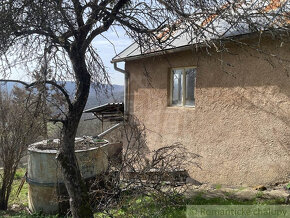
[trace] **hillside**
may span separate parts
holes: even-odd
[[[96,91],[95,89],[91,87],[89,97],[86,105],[86,109],[100,105],[111,102],[121,102],[123,101],[124,93],[123,95],[124,86],[120,85],[111,85],[113,86],[106,85],[102,85],[102,90],[100,90]],[[10,82],[6,84],[2,84],[1,87],[3,90],[7,90],[8,92],[12,92],[11,91],[16,84],[19,87],[23,87],[23,85],[17,83],[11,82]],[[75,90],[75,83],[68,80],[65,84],[65,89],[69,92],[71,96],[74,94]]]
[[[96,91],[91,87],[88,99],[85,109],[87,109],[101,105],[106,103],[117,102],[122,102],[124,97],[124,86],[118,85],[114,85],[110,86],[106,85],[103,85],[101,90]],[[96,119],[91,119],[95,117],[91,114],[83,114],[83,115],[80,121],[78,129],[77,136],[90,135],[95,135],[99,134],[102,130],[101,129],[101,125],[100,121]],[[49,122],[48,127],[50,133],[50,137],[55,138],[59,137],[60,131],[59,125],[54,125]],[[11,92],[15,84],[19,87],[23,87],[23,85],[16,83],[8,83],[6,84],[1,84],[0,88],[5,91]],[[66,82],[65,89],[69,92],[72,97],[75,91],[75,82]],[[112,125],[111,123],[105,123],[104,126],[105,129]]]

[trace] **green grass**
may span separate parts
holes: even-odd
[[[114,217],[153,217],[162,217],[175,218],[184,217],[185,205],[177,203],[181,200],[177,196],[169,200],[176,200],[175,205],[172,204],[168,205],[169,199],[150,194],[146,196],[134,196],[130,195],[126,196],[123,196],[122,204],[118,208],[112,209],[109,212],[110,215]],[[105,213],[96,213],[94,217],[111,217]]]
[[[215,186],[215,190],[216,189],[218,190],[222,188],[222,185],[220,184],[216,184]]]
[[[16,172],[14,178],[16,180],[22,179],[26,172],[26,168],[19,168]]]
[[[20,193],[18,197],[16,196],[17,192],[18,189],[22,179],[24,176],[26,172],[26,169],[24,168],[19,168],[16,172],[14,177],[14,181],[12,185],[12,188],[8,204],[11,206],[14,204],[16,204],[23,208],[24,207],[28,206],[28,201],[27,197],[28,193],[28,184],[26,183],[25,182]],[[1,175],[1,170],[0,173]]]
[[[255,198],[250,200],[244,200],[225,198],[218,197],[209,199],[204,197],[202,192],[200,194],[194,197],[190,198],[186,198],[182,196],[178,195],[167,197],[162,197],[157,195],[141,196],[135,196],[129,195],[130,197],[124,199],[123,204],[120,208],[112,209],[108,212],[115,217],[138,217],[142,216],[147,217],[157,217],[176,218],[186,217],[186,205],[269,205],[284,204],[284,199],[263,200]],[[106,217],[111,217],[103,213],[96,213],[95,217],[101,218]]]
[[[25,182],[19,194],[19,196],[16,196],[18,188],[21,183],[21,181],[24,176],[26,172],[26,168],[19,168],[15,174],[14,180],[11,193],[9,200],[9,206],[11,207],[13,204],[18,205],[18,208],[14,210],[2,211],[0,211],[0,217],[23,218],[55,218],[60,217],[57,215],[53,216],[51,215],[49,216],[41,214],[37,214],[37,213],[31,215],[24,209],[29,206],[28,205],[28,184]]]
[[[0,211],[0,217],[14,217],[16,218],[29,217],[27,212],[23,209],[28,206],[28,201],[27,197],[28,193],[28,184],[26,183],[25,182],[20,193],[18,197],[16,196],[18,188],[24,175],[25,175],[26,169],[24,168],[19,168],[15,174],[15,178],[13,183],[11,192],[8,204],[10,208],[13,204],[14,204],[18,205],[17,210],[13,211],[9,210],[10,211]]]
[[[13,183],[12,188],[11,194],[9,200],[9,205],[11,206],[14,204],[16,204],[23,208],[28,206],[28,184],[25,182],[19,194],[19,196],[16,196],[18,188],[19,188],[20,184],[22,179],[25,174],[26,170],[25,168],[22,168],[18,169],[15,175],[15,179]]]
[[[262,191],[258,191],[256,194],[256,197],[259,198],[263,197],[264,193]]]
[[[206,193],[200,192],[197,196],[189,198],[176,194],[174,194],[165,197],[158,194],[151,193],[147,195],[135,195],[129,192],[122,195],[122,200],[119,205],[117,205],[113,208],[109,209],[109,213],[115,217],[127,217],[131,218],[136,217],[155,217],[178,218],[186,217],[186,205],[258,205],[267,205],[284,204],[284,199],[273,199],[269,200],[261,199],[262,195],[259,191],[255,198],[250,200],[245,200],[233,199],[230,194],[223,198],[219,197],[215,198],[205,198]],[[19,205],[19,209],[11,211],[0,211],[0,217],[25,218],[55,218],[60,216],[47,216],[40,214],[36,214],[30,215],[25,209],[28,205],[28,185],[26,182],[17,198],[16,193],[22,178],[27,170],[22,168],[17,170],[14,181],[11,196],[9,202],[10,207],[14,204]],[[110,217],[107,213],[99,212],[94,214],[96,218],[105,218]]]
[[[30,215],[29,213],[24,210],[22,211],[0,211],[0,217],[2,218],[3,216],[3,218],[7,217],[12,218],[57,218],[60,217],[56,215],[54,216],[50,215],[50,216],[39,214],[34,214]]]
[[[246,189],[246,187],[240,187],[239,186],[238,191],[242,191]]]

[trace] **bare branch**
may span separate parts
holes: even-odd
[[[0,79],[0,82],[12,82],[19,83],[23,85],[27,88],[33,87],[33,86],[41,84],[48,84],[52,85],[60,90],[65,97],[66,100],[70,108],[71,106],[72,108],[72,105],[69,95],[65,89],[54,81],[37,81],[32,83],[28,83],[18,80],[12,80]]]
[[[121,9],[123,7],[130,1],[128,0],[119,0],[112,10],[113,11],[109,12],[105,10],[103,11],[106,13],[106,17],[103,18],[104,23],[103,24],[103,25],[93,30],[92,31],[85,41],[83,46],[83,50],[85,50],[89,47],[88,46],[96,36],[108,30],[115,20],[117,15]]]

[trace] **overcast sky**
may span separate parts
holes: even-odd
[[[124,79],[123,74],[114,70],[114,66],[110,62],[114,56],[122,51],[126,48],[133,42],[129,37],[125,35],[125,31],[121,28],[116,28],[116,32],[112,29],[111,29],[101,36],[98,36],[98,37],[94,39],[93,44],[104,63],[111,78],[111,83],[114,84],[120,85],[124,85]],[[11,76],[10,75],[10,79],[16,79],[26,81],[30,80],[26,75],[25,71],[19,67],[18,66],[17,70],[14,69]],[[118,67],[123,68],[124,68],[124,64],[119,62]]]

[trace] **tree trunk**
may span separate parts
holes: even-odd
[[[93,217],[93,213],[90,206],[88,190],[86,186],[85,182],[81,175],[75,154],[75,139],[78,126],[82,113],[86,104],[89,93],[90,87],[90,75],[87,71],[84,56],[77,51],[79,49],[75,49],[70,55],[70,57],[76,77],[76,84],[77,88],[74,101],[70,107],[67,116],[66,120],[63,125],[61,140],[60,145],[60,150],[57,158],[61,165],[64,177],[65,184],[70,198],[70,207],[73,218],[82,218]]]
[[[13,182],[13,177],[14,179],[16,169],[11,169],[11,172],[7,173],[7,171],[4,165],[4,171],[2,183],[2,187],[0,189],[0,210],[7,210],[8,208],[8,202],[11,191],[12,184]]]
[[[3,191],[3,186],[1,190],[0,188],[0,210],[7,210],[8,206],[8,202],[6,200],[6,194],[5,196],[6,190],[4,189]]]
[[[11,191],[11,185],[5,186],[7,185],[3,185],[2,188],[1,190],[0,188],[0,210],[7,210],[8,208],[8,202]],[[12,185],[13,180],[11,183]]]
[[[71,129],[65,126],[63,136],[62,135],[61,149],[58,160],[59,160],[61,164],[64,177],[65,184],[70,198],[70,206],[71,212],[73,217],[78,218],[82,218],[93,217],[93,213],[90,206],[89,199],[88,190],[82,177],[81,176],[79,168],[77,162],[74,150],[74,143],[75,145],[74,138],[76,137],[70,137],[71,133]]]

